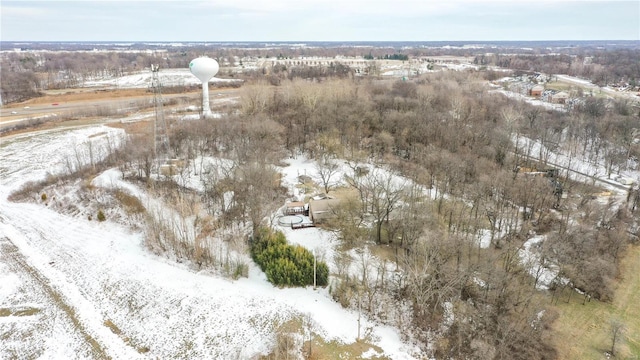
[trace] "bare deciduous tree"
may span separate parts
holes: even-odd
[[[377,243],[381,245],[383,238],[382,230],[384,224],[389,222],[390,215],[397,207],[405,191],[405,181],[389,172],[377,171],[373,171],[365,177],[365,185],[371,195],[370,212],[373,217],[375,225],[375,238]],[[387,238],[387,243],[391,240]]]
[[[330,190],[334,185],[332,179],[339,173],[340,167],[338,163],[333,159],[328,156],[324,156],[317,161],[315,167],[317,175],[320,177],[325,193],[328,194]]]
[[[616,319],[610,320],[610,325],[611,345],[610,354],[614,356],[616,355],[615,349],[616,345],[624,334],[625,328],[624,323]]]

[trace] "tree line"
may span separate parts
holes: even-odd
[[[640,49],[614,49],[605,51],[601,50],[584,51],[575,55],[565,54],[530,55],[526,54],[511,55],[495,54],[489,56],[481,55],[475,56],[474,63],[481,65],[492,65],[520,71],[536,71],[548,74],[565,74],[587,79],[600,86],[606,86],[610,84],[627,83],[633,87],[640,86]]]
[[[560,278],[569,278],[569,288],[579,289],[590,297],[606,300],[611,298],[618,260],[631,239],[628,232],[634,223],[628,207],[617,208],[612,204],[602,206],[590,200],[590,193],[565,175],[552,182],[549,178],[521,176],[515,170],[520,166],[543,166],[549,151],[573,148],[574,156],[616,164],[613,169],[638,165],[627,156],[631,148],[626,135],[637,120],[637,114],[606,110],[602,112],[588,110],[590,103],[569,113],[547,111],[491,94],[484,89],[480,73],[432,74],[414,82],[363,80],[333,80],[319,84],[296,80],[273,86],[261,84],[247,86],[242,101],[243,116],[264,116],[280,124],[281,143],[289,154],[306,153],[322,162],[328,157],[378,164],[411,181],[403,185],[394,184],[387,175],[350,173],[350,184],[359,194],[356,199],[335,210],[340,212],[339,221],[333,225],[346,245],[360,246],[368,241],[397,249],[396,265],[404,269],[400,284],[383,287],[383,281],[364,277],[345,279],[348,285],[370,294],[391,291],[389,298],[410,299],[414,310],[412,321],[415,330],[431,329],[445,317],[451,304],[465,315],[449,327],[439,350],[443,356],[534,358],[553,358],[554,350],[546,338],[553,315],[542,303],[536,286],[539,279],[530,276],[520,263],[519,252],[531,231],[549,236],[545,259],[561,266]],[[529,138],[544,143],[547,150],[533,153],[531,148],[514,146],[513,136]],[[484,233],[491,239],[489,250],[477,245]],[[571,196],[565,199],[557,195],[557,181]],[[590,214],[612,214],[604,220],[582,215],[585,210]],[[362,224],[372,219],[374,225],[370,232],[363,231]],[[581,227],[595,230],[574,237]],[[530,321],[543,312],[536,327]],[[552,285],[558,296],[568,294],[558,289]]]
[[[566,74],[587,78],[600,85],[623,82],[638,86],[639,82],[640,50],[633,47],[602,50],[589,46],[563,50],[563,55],[551,54],[552,50],[542,47],[532,50],[509,48],[510,55],[499,54],[500,48],[489,47],[471,50],[463,48],[444,48],[404,47],[391,44],[387,46],[381,44],[362,47],[333,47],[328,45],[319,47],[298,47],[254,48],[211,46],[179,47],[155,47],[151,50],[132,44],[131,51],[91,49],[79,44],[78,51],[52,51],[40,52],[34,51],[4,52],[1,57],[2,78],[8,80],[1,82],[3,104],[24,100],[38,95],[42,90],[79,87],[89,80],[118,77],[149,68],[151,64],[158,64],[162,68],[187,68],[190,60],[205,53],[209,56],[220,60],[222,65],[241,66],[243,58],[264,58],[333,57],[342,56],[355,57],[362,56],[367,59],[407,60],[411,58],[446,55],[463,56],[475,56],[475,63],[482,65],[493,65],[523,71],[539,71],[551,74]],[[313,71],[322,73],[328,70],[310,68],[299,70],[289,68],[289,78],[324,78],[336,75],[344,77],[350,70],[336,60],[335,68],[324,74],[313,74]],[[232,71],[225,75],[232,77],[260,77],[264,71],[246,71],[244,75]],[[281,66],[274,71],[284,71]]]

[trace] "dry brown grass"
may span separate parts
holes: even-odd
[[[138,121],[140,122],[120,123],[110,123],[106,125],[115,128],[120,128],[125,130],[127,134],[138,135],[152,135],[153,131],[153,121]]]
[[[592,300],[583,304],[583,297],[575,293],[567,303],[568,295],[566,291],[555,307],[560,315],[553,325],[555,343],[560,359],[605,359],[605,352],[611,349],[611,341],[610,322],[615,319],[620,320],[626,328],[625,335],[618,343],[616,347],[616,354],[618,359],[640,359],[640,246],[635,246],[630,248],[620,265],[621,275],[612,303],[606,303]]]
[[[141,201],[136,197],[129,194],[121,190],[115,190],[114,195],[116,199],[117,199],[124,208],[127,214],[140,214],[145,212],[145,208]]]
[[[545,84],[544,83],[545,89],[549,89],[559,91],[569,91],[574,89],[578,87],[577,86],[563,81],[557,81],[553,82],[549,82]]]
[[[303,353],[306,359],[315,359],[319,360],[324,359],[365,359],[361,356],[369,350],[373,349],[379,353],[383,352],[381,348],[368,342],[363,340],[348,344],[344,344],[334,340],[328,342],[318,336],[314,336],[312,340],[311,347],[309,347],[309,341],[305,341],[303,345]],[[380,360],[389,359],[386,357],[371,356],[365,358],[369,359]],[[309,349],[311,350],[309,355]]]
[[[65,90],[57,90],[48,92],[45,96],[31,99],[20,104],[22,105],[39,104],[46,104],[54,102],[65,102],[80,101],[97,100],[109,98],[149,97],[152,94],[146,89],[116,89],[112,90],[90,89],[70,89]]]
[[[77,89],[51,90],[43,96],[18,103],[4,105],[0,114],[0,136],[4,137],[36,130],[104,123],[108,117],[119,117],[129,115],[134,111],[139,115],[141,110],[152,114],[154,105],[150,102],[154,95],[146,89],[93,89],[79,88]],[[187,105],[199,104],[200,91],[198,87],[176,89],[172,92],[164,93],[165,107],[165,114],[172,108]],[[214,97],[222,96],[220,99],[238,95],[238,89],[232,88],[216,88]],[[23,107],[30,107],[29,111],[23,111]],[[12,110],[17,110],[18,114],[11,114]],[[61,106],[53,106],[54,102]],[[225,102],[223,107],[229,106]]]
[[[111,320],[108,319],[103,322],[103,325],[109,328],[111,332],[121,338],[125,344],[132,347],[136,349],[136,351],[142,354],[149,352],[151,349],[146,346],[140,346],[133,343],[132,339],[126,337],[123,333]]]
[[[122,334],[122,332],[112,321],[107,319],[108,320],[105,320],[103,324],[111,330],[114,334],[118,335]]]
[[[42,309],[31,307],[17,307],[13,308],[0,308],[0,317],[17,316],[29,316],[34,315],[42,311],[40,310]]]
[[[337,187],[332,189],[329,193],[330,196],[340,199],[358,198],[358,193],[356,189],[352,187],[348,186],[340,186],[342,187]]]
[[[290,356],[300,350],[304,359],[311,360],[340,359],[363,359],[362,355],[371,349],[380,353],[383,352],[381,348],[368,342],[367,340],[362,339],[353,343],[346,344],[336,341],[327,341],[313,332],[311,339],[306,336],[301,348],[296,349],[295,346],[300,346],[299,341],[296,345],[293,339],[293,335],[303,336],[304,330],[304,325],[301,319],[295,318],[284,323],[275,330],[277,339],[276,349],[271,353],[265,356],[260,357],[261,360],[270,360],[285,359],[287,354]],[[388,357],[381,357],[373,356],[366,359],[382,360]]]
[[[19,104],[12,105],[12,107],[21,107],[26,105],[47,104],[54,102],[93,101],[107,99],[121,99],[134,100],[137,98],[148,98],[154,95],[145,88],[127,89],[93,89],[80,88],[76,89],[52,90],[47,92],[44,96],[28,100]],[[187,91],[178,93],[178,95],[183,95],[187,96],[192,95],[197,96],[200,91],[200,87],[193,87],[193,90],[187,88]],[[215,93],[224,93],[236,94],[238,90],[233,88],[214,88]]]

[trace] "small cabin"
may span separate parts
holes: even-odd
[[[540,85],[534,85],[530,90],[530,96],[534,97],[539,98],[541,97],[543,92],[544,92],[544,86]]]

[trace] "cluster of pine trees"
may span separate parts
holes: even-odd
[[[251,248],[251,255],[254,260],[266,274],[269,281],[275,285],[282,286],[305,286],[314,284],[314,256],[310,251],[299,245],[291,245],[287,243],[285,236],[281,231],[273,231],[268,228],[260,228],[256,233],[253,240]],[[326,286],[328,282],[328,277],[329,271],[325,262],[317,261],[315,265],[316,269],[315,272],[316,284],[319,286]]]
[[[391,55],[387,54],[386,54],[382,56],[377,56],[377,59],[382,60],[382,59],[387,60],[400,60],[405,61],[409,59],[408,55],[404,54],[396,53]],[[368,60],[372,60],[375,58],[371,52],[368,53],[370,54],[364,54],[363,58]]]

